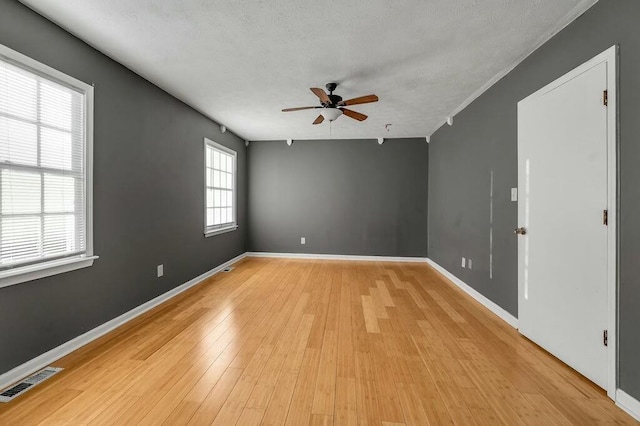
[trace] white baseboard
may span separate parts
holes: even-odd
[[[399,257],[377,256],[349,255],[325,254],[297,253],[286,253],[264,252],[247,252],[246,255],[250,257],[280,258],[303,259],[328,260],[339,260],[362,261],[400,262],[426,262],[428,258],[420,257]]]
[[[228,266],[233,264],[246,257],[246,252],[232,259],[169,291],[121,315],[65,343],[22,364],[7,372],[0,375],[0,390],[49,365],[59,359],[104,335],[181,293],[196,285],[219,272]]]
[[[639,401],[622,390],[617,388],[616,395],[616,405],[626,412],[636,420],[640,422],[640,401]]]
[[[518,322],[517,318],[490,300],[454,275],[431,259],[426,259],[427,263],[465,292],[491,311],[514,328],[518,329]]]

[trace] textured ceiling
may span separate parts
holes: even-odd
[[[431,134],[444,120],[557,31],[598,0],[353,0],[349,1],[233,0],[20,0],[25,4],[244,138],[249,140],[402,137],[423,137]],[[281,113],[282,108],[317,104],[317,100],[308,87],[322,87],[331,80],[340,83],[335,93],[346,99],[371,93],[380,96],[379,103],[351,107],[370,116],[364,123],[343,117],[331,124],[312,125],[318,110]]]

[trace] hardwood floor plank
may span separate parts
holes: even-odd
[[[326,426],[333,425],[334,423],[333,418],[334,417],[330,415],[312,414],[309,423],[310,426]]]
[[[368,333],[380,333],[380,330],[375,308],[374,303],[370,295],[361,295],[362,304],[362,308],[366,329]]]
[[[256,408],[266,408],[286,362],[288,354],[294,354],[288,367],[289,370],[296,370],[300,364],[306,343],[313,321],[313,315],[304,315],[302,319],[298,319],[296,314],[296,322],[288,324],[288,330],[283,333],[283,337],[278,342],[272,354],[264,368],[247,403],[247,407]],[[298,332],[299,339],[292,333]],[[296,325],[300,326],[297,328],[293,327]],[[301,310],[298,314],[302,314]]]
[[[312,408],[312,413],[317,414],[332,415],[334,411],[335,395],[336,371],[337,367],[336,363],[337,351],[337,333],[333,330],[326,330],[322,347],[321,355]]]
[[[371,287],[369,290],[374,307],[376,318],[388,319],[389,317],[384,304],[384,301],[379,289],[376,287]]]
[[[353,348],[356,353],[369,353],[367,329],[365,321],[361,298],[361,296],[357,285],[350,285],[351,293],[351,324]]]
[[[25,410],[14,410],[6,415],[0,416],[0,424],[16,425],[29,424],[37,424],[47,419],[52,412],[56,411],[58,406],[63,406],[82,395],[83,391],[73,390],[69,390],[55,394],[48,399],[43,403],[32,399],[32,404],[25,404]]]
[[[384,281],[380,280],[376,280],[376,284],[384,305],[386,307],[395,307],[395,304]]]
[[[393,422],[402,422],[404,419],[402,409],[395,386],[395,382],[389,360],[386,354],[382,336],[371,336],[371,353],[373,374],[380,418],[382,421]]]
[[[407,424],[424,425],[429,425],[430,423],[415,389],[414,385],[410,384],[397,384],[397,390]]]
[[[243,372],[231,393],[215,419],[213,425],[224,425],[235,424],[238,420],[254,388],[258,378],[267,362],[273,350],[273,346],[269,345],[260,346]]]
[[[246,426],[259,425],[262,423],[262,419],[264,415],[264,409],[258,408],[245,408],[242,412],[238,420],[237,424],[239,425]]]
[[[194,413],[187,424],[192,425],[211,424],[215,419],[217,415],[229,396],[243,372],[241,369],[230,369],[229,367]]]
[[[337,370],[336,375],[343,378],[355,378],[355,358],[354,353],[352,319],[351,293],[348,285],[342,283],[340,290],[338,328]]]
[[[396,289],[405,289],[405,284],[398,277],[394,271],[390,269],[386,269],[386,274],[389,278],[390,280],[393,284]]]
[[[310,421],[313,399],[321,353],[319,349],[307,348],[303,360],[292,397],[286,420],[286,425],[294,426],[306,424]]]
[[[336,426],[356,426],[358,422],[357,407],[356,378],[338,377],[336,383],[336,400],[335,413],[334,417]]]
[[[274,387],[268,406],[262,421],[263,425],[281,425],[285,423],[298,378],[298,372],[291,372],[283,371]]]
[[[167,426],[180,426],[187,425],[189,421],[198,408],[199,404],[195,402],[186,400],[183,399],[173,410],[169,416],[162,423],[162,425]]]
[[[547,398],[542,395],[536,394],[525,394],[525,397],[536,409],[544,423],[562,425],[568,425],[572,423],[559,411],[551,403]],[[588,421],[581,424],[587,424],[590,422]]]
[[[373,380],[368,380],[360,378],[356,378],[356,396],[358,420],[359,424],[364,425],[379,425],[381,422],[376,389]]]

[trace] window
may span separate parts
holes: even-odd
[[[91,207],[88,203],[91,195],[91,121],[93,94],[92,87],[0,45],[0,287],[89,266],[93,263],[91,224]]]
[[[209,236],[237,229],[236,216],[236,152],[205,138],[205,235]]]

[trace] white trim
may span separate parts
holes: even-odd
[[[232,156],[237,156],[237,152],[234,150],[214,141],[206,137],[204,139],[205,143],[211,146],[216,149],[221,151]]]
[[[19,52],[0,44],[0,55],[4,56],[12,60],[30,68],[42,75],[58,80],[64,84],[86,92],[93,91],[93,86],[75,78],[47,65],[29,57]]]
[[[351,255],[323,254],[301,253],[286,253],[264,252],[246,252],[247,257],[278,258],[327,260],[369,261],[392,262],[414,262],[418,263],[427,261],[427,258],[419,257],[399,257],[377,256]]]
[[[618,383],[617,369],[618,343],[617,339],[618,333],[617,329],[618,307],[618,281],[617,277],[618,265],[618,184],[618,70],[619,50],[618,45],[614,45],[600,55],[607,59],[607,79],[608,101],[607,114],[608,186],[608,225],[607,229],[608,259],[608,269],[607,273],[608,287],[608,386],[607,393],[610,398],[615,400]]]
[[[640,422],[640,401],[639,401],[625,392],[621,389],[617,389],[615,401],[617,406],[623,410],[631,416],[636,420]]]
[[[13,270],[10,269],[2,272],[0,280],[0,288],[22,283],[75,270],[92,266],[95,259],[98,259],[98,256],[83,256],[72,257],[45,262],[41,262],[31,265],[17,268]]]
[[[608,96],[607,119],[607,180],[608,202],[607,251],[607,328],[608,332],[607,363],[607,394],[612,400],[616,400],[617,380],[617,298],[618,294],[617,275],[617,232],[618,202],[617,175],[618,151],[617,147],[618,125],[617,102],[618,97],[617,76],[618,46],[614,45],[608,49],[523,99],[518,104],[543,95],[553,90],[602,63],[607,63],[607,84]]]
[[[512,71],[532,54],[545,44],[589,9],[596,4],[598,0],[582,0],[567,14],[553,26],[550,30],[540,37],[539,41],[530,52],[520,57],[509,66],[498,73],[469,97],[458,107],[451,112],[448,116],[455,116],[466,108],[478,98]],[[432,135],[447,122],[447,118],[445,118],[435,126],[431,132]]]
[[[431,259],[427,257],[426,262],[437,271],[450,281],[485,307],[514,328],[518,328],[518,322],[517,318],[477,291]]]
[[[540,97],[556,89],[566,83],[574,79],[580,75],[601,64],[606,62],[610,63],[613,62],[614,73],[608,73],[608,83],[612,83],[615,88],[615,65],[617,54],[617,45],[614,45],[594,57],[571,70],[519,101],[518,104]],[[611,97],[609,97],[609,105],[610,107],[614,106],[614,102],[611,102]],[[615,94],[609,94],[611,95],[615,96]]]
[[[238,228],[238,225],[230,225],[232,226],[227,226],[223,228],[220,228],[209,231],[205,231],[204,233],[205,237],[209,237],[229,232],[234,231]]]
[[[94,87],[69,75],[5,46],[0,43],[0,55],[16,65],[41,77],[80,91],[84,94],[84,139],[83,143],[84,153],[83,181],[84,185],[84,198],[85,230],[85,251],[81,256],[71,256],[65,259],[51,260],[44,259],[31,265],[21,266],[0,272],[0,288],[79,269],[92,266],[93,261],[99,257],[94,255],[93,248],[93,149],[94,105]]]
[[[210,139],[205,137],[204,142],[204,212],[204,236],[208,237],[236,230],[238,226],[237,221],[237,152],[232,149],[218,143]],[[207,226],[207,162],[207,149],[208,147],[225,153],[233,157],[233,165],[232,176],[233,180],[232,193],[233,200],[232,211],[233,222],[227,224]],[[213,168],[213,163],[210,167]]]
[[[86,234],[85,238],[86,252],[87,256],[94,256],[93,237],[93,177],[94,163],[93,159],[94,149],[94,86],[87,86],[85,93],[85,114],[86,118],[85,125],[85,147],[84,181],[85,191],[84,195],[85,209],[85,230]]]
[[[245,257],[246,252],[165,293],[85,333],[24,363],[5,373],[0,375],[0,390],[39,370],[72,352],[108,333],[190,288],[202,282],[206,279],[216,274],[225,268],[239,261]]]

